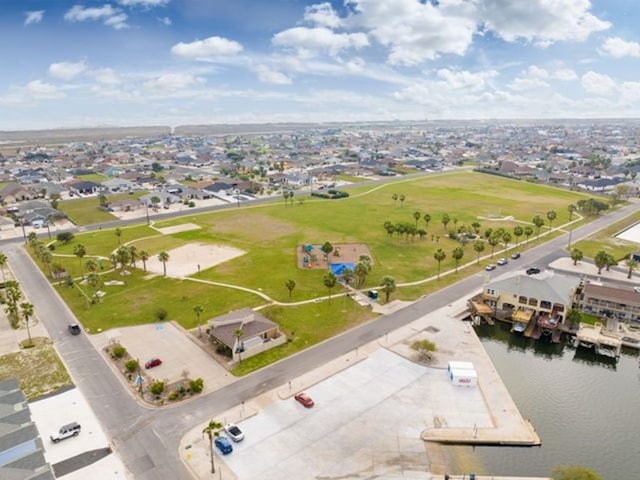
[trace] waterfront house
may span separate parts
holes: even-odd
[[[595,283],[587,283],[582,290],[578,299],[579,307],[583,312],[601,317],[612,318],[625,322],[631,322],[640,323],[640,293],[631,289],[603,285]]]

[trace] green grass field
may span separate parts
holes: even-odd
[[[77,198],[61,201],[59,203],[58,209],[65,213],[76,225],[81,226],[96,224],[117,220],[116,216],[99,208],[100,202],[97,196],[91,197]],[[135,192],[132,194],[125,193],[108,195],[108,201],[112,202],[128,198],[139,198],[148,192]]]
[[[164,236],[146,225],[122,229],[121,241],[148,251],[151,256],[191,242],[199,242],[232,246],[244,250],[247,254],[200,272],[199,279],[238,285],[263,292],[279,302],[295,302],[328,295],[323,280],[326,270],[297,268],[295,249],[306,243],[366,243],[371,251],[375,264],[363,288],[376,287],[385,275],[392,275],[398,283],[418,281],[436,275],[437,264],[432,255],[440,247],[448,254],[441,266],[442,273],[453,268],[452,250],[461,245],[446,234],[457,226],[479,222],[481,229],[503,227],[510,231],[519,221],[522,226],[537,214],[546,219],[546,212],[553,209],[557,214],[554,227],[568,221],[567,206],[586,196],[579,193],[471,172],[460,172],[405,179],[375,186],[355,186],[349,189],[351,197],[340,200],[307,199],[301,204],[285,205],[283,201],[181,217],[156,225],[160,227],[195,222],[201,229]],[[85,326],[94,330],[153,322],[158,308],[166,308],[170,318],[191,329],[197,321],[192,306],[204,305],[207,319],[238,308],[265,305],[265,300],[251,293],[184,280],[145,275],[140,261],[122,287],[99,287],[107,293],[99,304],[89,305],[85,296],[94,293],[84,284],[81,289],[57,286],[60,293]],[[371,317],[371,312],[359,308],[350,300],[336,298],[330,303],[326,301],[295,307],[270,307],[265,312],[285,330],[292,333],[292,341],[276,352],[265,353],[254,366],[249,359],[238,369],[251,369],[274,356],[279,358],[333,335]],[[114,229],[79,234],[69,245],[56,245],[55,254],[72,255],[75,244],[84,243],[88,256],[109,256],[118,246]],[[415,222],[413,212],[432,215],[425,239],[388,238],[383,222]],[[495,258],[433,282],[398,289],[390,299],[414,299],[481,269]],[[81,262],[73,256],[54,257],[54,262],[64,262],[74,277],[82,275],[86,258]],[[464,264],[476,258],[470,242],[460,263]],[[297,283],[290,300],[284,283],[290,279]],[[446,229],[440,220],[445,212],[453,219]],[[106,273],[103,280],[125,278],[115,273]],[[517,247],[521,251],[542,241],[531,238],[528,246]],[[405,195],[404,203],[392,199],[393,194]],[[417,226],[426,228],[421,218]],[[491,253],[488,245],[483,255]],[[171,270],[171,258],[166,267]]]
[[[81,179],[85,181],[91,181],[96,183],[100,183],[104,181],[109,179],[109,177],[105,175],[97,173],[91,173],[93,174],[79,175],[77,178]]]
[[[598,232],[594,235],[584,240],[574,243],[572,248],[576,248],[582,251],[584,256],[590,258],[594,258],[598,251],[603,250],[613,255],[616,260],[620,260],[630,253],[638,251],[639,247],[636,243],[614,237],[616,235],[640,221],[640,210],[626,218]]]

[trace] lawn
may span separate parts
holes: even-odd
[[[640,210],[623,219],[598,232],[592,236],[584,240],[574,243],[572,248],[576,248],[582,251],[584,256],[590,258],[594,258],[598,251],[603,250],[613,255],[616,261],[620,261],[628,254],[637,251],[639,248],[638,244],[614,237],[615,235],[637,223],[640,221]]]
[[[82,226],[95,224],[118,220],[116,216],[107,211],[100,209],[100,199],[96,196],[90,197],[77,198],[61,201],[59,202],[58,209],[65,213],[76,225]],[[146,192],[135,192],[131,194],[124,193],[120,194],[108,195],[108,201],[111,202],[121,200],[127,198],[138,198],[146,194]]]
[[[63,387],[73,385],[70,377],[51,343],[44,342],[33,348],[0,356],[0,381],[15,376],[18,380],[21,388],[28,400],[32,400],[43,395],[57,390]]]
[[[339,174],[335,176],[335,180],[354,183],[360,183],[372,180],[367,178],[352,175],[344,174]]]
[[[78,178],[83,180],[86,181],[91,181],[96,183],[100,183],[104,181],[109,179],[109,177],[105,175],[97,173],[91,173],[93,174],[79,175]]]

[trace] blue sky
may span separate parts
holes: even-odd
[[[298,0],[87,0],[1,0],[0,5],[0,130],[74,127],[268,122],[450,119],[640,117],[640,1],[631,0],[353,0],[325,2]]]

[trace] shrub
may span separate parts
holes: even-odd
[[[123,357],[126,353],[126,348],[118,344],[113,347],[112,352],[114,357],[119,359]]]
[[[62,232],[58,234],[57,233],[56,239],[60,242],[66,244],[70,243],[75,237],[73,233],[71,232]]]
[[[56,245],[52,243],[47,246],[47,248],[51,251],[55,251],[56,247]]]
[[[204,385],[204,381],[201,377],[196,379],[192,380],[189,381],[189,386],[190,390],[194,393],[198,393],[202,392]]]
[[[196,202],[190,201],[188,204],[188,205],[190,208],[194,208],[196,206],[195,203]]]
[[[125,366],[128,372],[133,372],[137,370],[139,366],[138,360],[132,359],[125,363]]]
[[[173,392],[169,393],[168,397],[167,397],[169,401],[174,401],[178,399],[180,395],[179,394],[177,391],[171,391]]]
[[[160,381],[154,381],[150,388],[151,393],[155,395],[160,395],[164,390],[165,386],[164,382]]]
[[[167,310],[166,309],[161,307],[156,310],[156,318],[161,321],[163,321],[167,318],[168,314]]]

